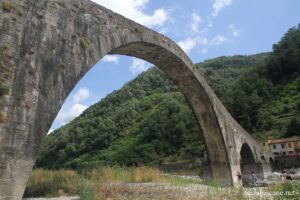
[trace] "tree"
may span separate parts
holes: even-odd
[[[300,73],[300,24],[296,27],[289,29],[287,33],[283,37],[278,44],[273,44],[273,51],[271,55],[267,61],[267,76],[271,79],[273,83],[277,84],[281,82],[284,82],[289,79],[298,76]]]
[[[291,120],[289,126],[288,124],[287,130],[285,136],[286,137],[296,136],[300,136],[300,116],[296,116],[298,117],[295,117]]]

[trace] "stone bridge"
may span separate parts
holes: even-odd
[[[179,87],[188,101],[203,132],[210,166],[210,177],[216,180],[223,185],[233,185],[237,183],[237,170],[245,174],[252,170],[262,177],[270,171],[269,160],[270,156],[264,152],[262,146],[237,123],[225,108],[188,57],[177,44],[168,38],[160,34],[87,0],[0,0],[0,199],[21,199],[27,181],[35,161],[40,146],[57,114],[69,93],[77,83],[97,61],[107,54],[119,54],[138,57],[156,65],[166,73]]]

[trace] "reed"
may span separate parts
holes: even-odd
[[[163,182],[164,178],[160,171],[158,169],[146,167],[147,166],[140,166],[136,167],[125,168],[117,167],[104,167],[92,170],[89,176],[92,182],[108,183],[111,182],[130,182],[134,183],[141,182]]]
[[[74,194],[78,193],[78,190],[80,181],[80,177],[77,172],[76,172],[72,170],[59,170],[55,171],[39,169],[35,169],[29,178],[26,189],[25,190],[24,197],[52,197],[59,196],[67,194]]]

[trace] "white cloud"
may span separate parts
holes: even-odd
[[[204,54],[208,52],[208,49],[207,48],[203,48],[201,52],[202,53]]]
[[[155,10],[153,15],[151,16],[147,16],[145,15],[140,18],[135,19],[140,23],[150,27],[157,26],[155,25],[162,26],[164,24],[168,17],[167,16],[167,12],[163,9],[159,9]]]
[[[237,28],[233,25],[231,23],[228,27],[229,31],[232,36],[236,37],[240,36],[240,30],[236,29]]]
[[[60,124],[65,124],[69,122],[74,119],[74,118],[79,116],[82,112],[88,108],[88,106],[76,103],[70,108],[71,109],[67,111],[63,111],[61,110],[58,114],[56,119],[62,123]]]
[[[188,53],[194,48],[197,46],[201,45],[203,48],[201,51],[201,53],[207,53],[208,51],[208,47],[211,46],[215,46],[220,45],[226,42],[228,42],[228,39],[225,37],[221,35],[217,35],[212,38],[213,39],[208,40],[207,38],[197,37],[191,38],[193,37],[189,37],[184,40],[178,42],[178,45],[187,53]]]
[[[158,33],[165,34],[169,32],[169,29],[166,27],[163,27],[157,31],[160,32]]]
[[[119,61],[119,57],[116,55],[107,55],[103,57],[102,60],[102,61],[107,62],[113,63],[117,64]]]
[[[211,45],[209,46],[216,46],[224,43],[228,41],[228,39],[221,35],[216,35],[218,36],[214,36],[211,40],[209,44]]]
[[[92,0],[92,1],[105,7],[126,17],[137,22],[149,27],[158,26],[162,26],[168,19],[168,15],[166,10],[162,8],[160,8],[156,10],[154,10],[153,14],[147,14],[144,12],[146,5],[147,4],[149,0]]]
[[[206,45],[208,42],[209,41],[205,38],[196,37],[194,38],[189,37],[184,40],[178,42],[178,45],[187,53],[189,53],[192,49],[198,45]]]
[[[73,96],[73,104],[69,110],[65,109],[60,110],[56,118],[57,121],[61,123],[61,125],[63,125],[69,122],[74,119],[74,118],[79,116],[82,112],[88,108],[88,106],[79,103],[85,100],[90,97],[90,92],[88,88],[84,87],[81,87]]]
[[[179,41],[178,44],[183,50],[184,51],[187,53],[189,53],[197,44],[197,39],[195,38],[188,38],[182,41]]]
[[[199,31],[199,26],[202,21],[201,17],[195,13],[192,13],[192,19],[191,28],[193,32],[198,33],[199,33],[200,29]]]
[[[232,3],[232,0],[214,0],[213,7],[212,5],[213,9],[212,12],[212,16],[216,17],[223,8],[223,7],[228,6]]]
[[[208,19],[207,22],[208,20],[207,25],[207,29],[210,28],[214,27],[213,26],[213,22],[209,17]]]
[[[90,92],[88,88],[84,87],[82,88],[80,88],[78,92],[75,94],[74,93],[73,100],[76,104],[77,103],[81,102],[87,99],[88,97],[89,99],[90,93]]]
[[[150,66],[150,64],[143,60],[137,58],[133,58],[133,62],[131,66],[130,67],[130,71],[134,74],[138,74],[142,72],[147,70]]]
[[[51,129],[50,129],[47,134],[49,134],[53,132],[55,130]]]

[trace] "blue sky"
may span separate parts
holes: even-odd
[[[191,59],[195,63],[220,56],[243,55],[248,55],[272,50],[272,45],[280,40],[280,39],[288,29],[300,23],[300,0],[183,0],[166,0],[162,1],[156,0],[93,0],[93,1],[142,24],[167,36],[179,44]],[[51,131],[69,122],[91,105],[97,102],[111,92],[120,88],[127,82],[133,79],[140,73],[146,70],[152,65],[144,61],[130,57],[115,55],[110,56],[106,56],[95,65],[76,86],[65,102],[51,128]]]

